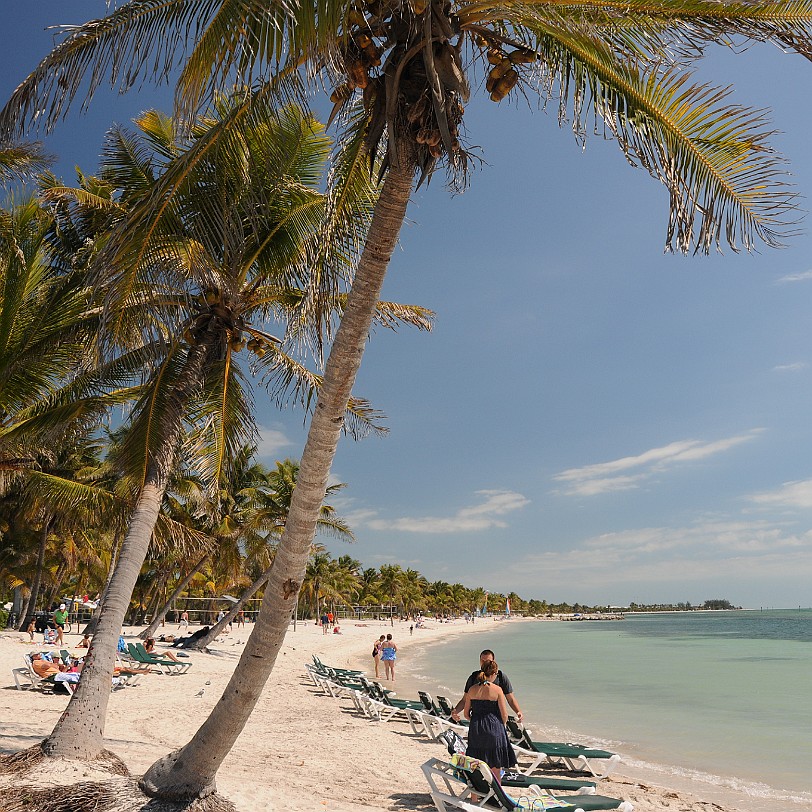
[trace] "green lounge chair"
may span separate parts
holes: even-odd
[[[315,667],[319,669],[327,671],[328,670],[347,676],[355,676],[365,673],[362,671],[335,667],[326,665],[314,654],[312,657]]]
[[[514,769],[504,771],[501,780],[501,785],[524,789],[536,786],[542,789],[559,792],[569,792],[584,795],[595,795],[597,785],[593,782],[544,776],[528,776]],[[454,730],[445,730],[437,738],[446,745],[450,757],[459,754],[464,755],[466,750],[466,743]]]
[[[514,742],[527,751],[545,756],[544,760],[553,765],[562,766],[573,772],[587,772],[599,779],[608,776],[621,761],[620,755],[611,752],[593,748],[578,744],[558,742],[541,742],[532,740],[530,731],[518,723],[515,718],[509,717],[507,724],[507,729]]]
[[[131,657],[136,662],[157,668],[161,673],[169,675],[185,674],[191,666],[191,663],[179,663],[172,660],[159,658],[149,654],[144,648],[142,644],[136,644],[128,643],[127,647]]]
[[[527,786],[528,792],[509,794],[495,779],[488,766],[483,762],[458,754],[453,757],[451,762],[432,759],[421,766],[429,785],[432,798],[439,812],[446,812],[449,806],[471,812],[478,812],[482,807],[499,809],[503,811],[559,809],[565,812],[580,810],[584,812],[597,812],[601,810],[619,810],[623,812],[632,812],[633,807],[628,801],[597,795],[554,795],[537,786]],[[477,801],[472,800],[473,796],[479,797]]]

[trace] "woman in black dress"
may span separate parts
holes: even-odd
[[[464,715],[470,722],[466,755],[484,761],[491,769],[498,781],[501,777],[502,769],[516,766],[516,757],[507,737],[505,726],[508,716],[508,708],[502,688],[492,683],[498,672],[498,665],[493,660],[485,663],[476,684],[471,687],[464,697]]]

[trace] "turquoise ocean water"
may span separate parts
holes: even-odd
[[[587,740],[620,752],[624,758],[624,772],[640,779],[691,791],[709,800],[732,803],[749,812],[812,810],[812,610],[785,610],[631,615],[620,621],[490,623],[493,629],[424,647],[414,659],[404,650],[400,674],[412,684],[458,699],[467,675],[478,663],[478,651],[493,648],[500,664],[511,679],[529,728],[545,739]]]

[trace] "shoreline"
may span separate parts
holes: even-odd
[[[349,622],[341,635],[325,635],[310,622],[289,630],[274,669],[249,722],[218,773],[218,789],[244,812],[312,812],[315,808],[337,812],[377,812],[401,810],[434,810],[420,766],[427,758],[443,756],[443,747],[423,737],[414,737],[406,723],[370,721],[353,713],[350,700],[337,701],[316,691],[303,669],[314,653],[332,666],[357,667],[374,674],[370,648],[378,635],[392,631],[403,654],[396,689],[404,697],[417,692],[402,664],[428,646],[465,634],[497,631],[492,623],[533,622],[513,617],[510,621],[479,620],[474,624],[433,622],[410,638],[407,623],[381,621]],[[105,745],[123,759],[133,774],[141,774],[158,758],[186,743],[205,719],[227,682],[253,626],[249,625],[219,639],[211,654],[190,652],[191,672],[182,676],[144,675],[137,685],[112,693],[105,734]],[[0,632],[0,687],[0,751],[13,752],[35,744],[49,734],[68,701],[67,695],[15,690],[11,669],[21,666],[23,652],[48,648],[29,644],[25,633]],[[750,812],[678,790],[645,777],[629,775],[628,765],[621,764],[618,773],[601,782],[600,793],[630,800],[638,812]],[[46,785],[86,780],[86,773],[75,765],[42,770],[36,780]],[[66,648],[73,650],[81,635],[66,635]],[[129,641],[139,629],[126,629]],[[166,625],[165,634],[176,629]]]

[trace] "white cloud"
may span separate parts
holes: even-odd
[[[806,509],[812,508],[812,480],[804,480],[785,483],[780,488],[752,495],[750,499],[755,503],[761,505]]]
[[[282,449],[290,448],[293,444],[292,440],[286,436],[284,432],[266,427],[260,426],[258,430],[258,434],[257,453],[260,458],[271,458],[275,459],[283,455]]]
[[[788,372],[799,371],[807,368],[808,364],[805,362],[797,362],[793,363],[780,365],[773,367],[773,371],[780,372]]]
[[[753,429],[747,433],[711,442],[696,440],[678,441],[665,446],[648,450],[638,455],[621,458],[613,461],[565,470],[553,477],[557,482],[567,483],[562,492],[568,495],[589,496],[615,491],[635,488],[655,473],[663,471],[677,464],[696,461],[721,453],[752,439],[760,433],[762,429]],[[637,473],[614,476],[637,468]]]
[[[451,516],[402,517],[393,519],[377,518],[373,513],[359,511],[347,517],[355,527],[363,524],[371,529],[426,534],[442,534],[464,532],[477,532],[495,527],[504,527],[508,525],[501,517],[529,505],[529,500],[521,494],[506,490],[484,490],[476,492],[481,498],[480,503],[460,509]]]
[[[791,528],[764,521],[731,521],[704,521],[688,527],[652,527],[626,530],[585,539],[573,549],[549,551],[518,557],[501,577],[521,594],[542,596],[554,591],[560,598],[581,599],[585,595],[599,593],[613,596],[613,602],[622,602],[648,596],[652,601],[672,593],[676,585],[685,584],[683,599],[689,598],[698,585],[707,590],[714,583],[722,585],[757,581],[761,578],[789,579],[795,581],[812,577],[812,530],[794,532]],[[560,584],[569,585],[565,595]]]
[[[812,269],[808,270],[808,271],[787,275],[778,279],[776,283],[790,283],[802,281],[807,281],[812,279]]]

